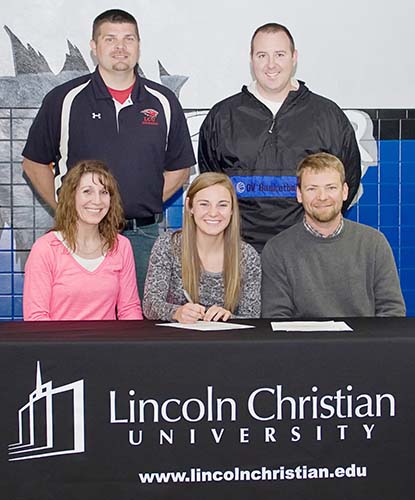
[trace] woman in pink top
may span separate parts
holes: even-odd
[[[124,221],[121,199],[116,182],[103,162],[93,160],[80,162],[67,172],[60,190],[54,228],[34,243],[25,267],[23,310],[25,320],[110,320],[143,319],[136,283],[136,275],[132,249],[129,240],[120,234]]]

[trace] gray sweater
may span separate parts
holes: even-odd
[[[385,237],[376,229],[344,219],[344,227],[340,234],[332,238],[320,238],[307,231],[302,222],[295,225],[269,240],[262,253],[262,316],[268,318],[306,318],[378,316],[405,316],[405,307],[392,251]]]
[[[156,320],[171,321],[174,314],[179,307],[187,302],[183,292],[183,285],[181,275],[181,257],[172,251],[172,232],[166,232],[156,240],[151,253],[145,286],[143,305],[143,311],[146,318]],[[241,290],[239,304],[233,317],[248,318],[256,318],[260,316],[261,305],[260,298],[261,272],[260,257],[254,248],[242,241],[241,250]],[[224,306],[224,286],[222,273],[203,272],[200,277],[199,302],[207,308],[215,304]]]

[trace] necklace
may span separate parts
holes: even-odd
[[[99,244],[93,249],[91,250],[85,248],[87,247],[82,248],[77,241],[76,249],[75,253],[80,256],[89,256],[95,254],[99,251],[99,255],[102,255],[102,241],[100,240]]]

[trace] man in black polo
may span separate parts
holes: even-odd
[[[125,234],[131,241],[134,250],[139,289],[142,296],[149,255],[154,241],[158,234],[158,223],[161,219],[163,202],[172,196],[188,179],[189,169],[195,162],[191,141],[183,111],[175,95],[168,89],[159,84],[140,77],[137,72],[140,43],[137,23],[134,17],[125,11],[114,9],[103,12],[94,20],[91,49],[98,62],[95,72],[75,79],[55,88],[46,96],[30,130],[27,142],[23,152],[23,168],[37,192],[52,208],[56,207],[57,194],[67,170],[80,160],[95,159],[105,161],[119,183],[127,222]]]

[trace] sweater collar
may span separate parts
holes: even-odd
[[[314,236],[320,238],[326,239],[330,239],[335,237],[339,235],[342,231],[344,226],[344,221],[343,216],[341,219],[336,229],[330,234],[326,236],[321,233],[314,228],[307,222],[305,216],[303,219],[303,224],[306,230]]]

